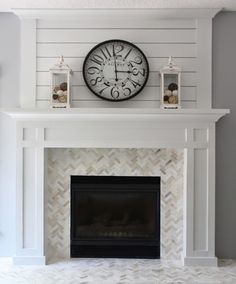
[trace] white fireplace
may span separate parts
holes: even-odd
[[[150,109],[117,109],[84,109],[54,110],[26,110],[21,109],[5,111],[16,121],[17,135],[17,229],[16,252],[14,259],[14,264],[45,264],[47,260],[47,237],[45,204],[47,200],[46,181],[47,183],[45,150],[49,148],[161,148],[173,148],[184,149],[184,181],[183,204],[183,243],[182,260],[184,265],[217,265],[217,259],[215,255],[215,122],[229,111],[226,110],[201,109],[164,110]]]
[[[212,61],[212,19],[220,9],[64,9],[15,9],[14,11],[21,19],[21,36],[20,109],[3,110],[16,121],[17,161],[16,211],[17,216],[15,264],[45,264],[48,258],[47,243],[47,181],[47,149],[58,148],[117,149],[180,149],[184,150],[183,185],[183,203],[182,258],[183,265],[217,265],[215,254],[215,124],[228,110],[212,109]],[[84,84],[82,73],[83,60],[91,48],[97,43],[112,38],[123,39],[137,44],[147,56],[150,67],[150,78],[142,93],[133,99],[113,104],[94,97]],[[66,61],[74,71],[72,78],[72,109],[49,109],[49,69],[62,53],[65,57]],[[159,71],[170,55],[174,58],[175,63],[182,68],[181,81],[181,110],[160,110],[160,86]]]

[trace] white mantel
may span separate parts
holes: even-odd
[[[46,193],[44,184],[46,179],[45,170],[45,149],[50,148],[60,147],[91,148],[181,148],[185,150],[184,163],[184,197],[183,204],[184,208],[183,253],[183,265],[217,265],[217,259],[215,255],[215,122],[230,111],[229,110],[217,109],[193,109],[171,110],[149,109],[115,109],[79,109],[57,110],[15,109],[2,111],[16,120],[17,140],[17,224],[16,254],[13,261],[17,264],[46,264],[46,245],[47,233],[45,229],[45,214],[44,205]]]
[[[46,120],[55,118],[64,120],[73,119],[96,119],[113,118],[121,120],[126,119],[136,120],[136,119],[169,120],[177,119],[180,121],[186,122],[186,117],[192,121],[208,121],[215,122],[223,115],[230,112],[229,110],[221,109],[177,109],[137,108],[81,108],[59,109],[46,109],[24,108],[26,109],[18,108],[12,109],[2,109],[2,112],[5,113],[15,119],[20,120],[24,120],[28,119],[33,120]]]
[[[114,17],[119,16],[125,16],[132,20],[136,17],[141,17],[142,20],[146,20],[151,17],[155,18],[164,19],[168,18],[171,19],[196,18],[213,18],[223,8],[157,8],[130,8],[126,7],[124,8],[85,8],[63,9],[59,9],[27,8],[13,8],[12,10],[19,18],[24,19],[54,19],[59,17],[63,17],[63,20],[77,19],[81,17],[89,17],[89,20],[94,20],[94,16],[95,18],[100,20],[106,18],[110,19],[110,16]]]

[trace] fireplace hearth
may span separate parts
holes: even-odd
[[[134,258],[160,258],[160,177],[122,176],[71,176],[71,257],[111,257]]]

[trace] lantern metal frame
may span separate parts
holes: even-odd
[[[70,100],[71,95],[70,97],[71,86],[70,88],[71,82],[70,83],[71,79],[72,70],[68,65],[64,63],[64,59],[61,55],[59,63],[54,65],[53,67],[49,69],[51,81],[50,79],[50,103],[52,108],[70,108],[71,98]],[[53,95],[57,95],[56,94],[54,90],[55,89],[54,76],[57,75],[61,75],[59,74],[64,74],[66,78],[67,88],[66,98],[66,102],[64,102],[56,101],[53,97]]]
[[[160,103],[161,108],[168,109],[177,109],[181,108],[180,102],[181,94],[181,68],[174,64],[174,63],[171,56],[170,56],[168,61],[168,65],[164,66],[160,71],[161,85],[160,83],[161,95],[161,105]],[[165,91],[166,86],[165,83],[166,78],[164,77],[170,75],[172,76],[175,75],[177,76],[177,83],[176,82],[172,82],[178,85],[177,86],[177,94],[174,95],[177,96],[177,103],[170,103],[165,101],[164,98],[166,96]],[[171,96],[174,96],[172,93]],[[170,91],[171,93],[173,92],[171,91]]]

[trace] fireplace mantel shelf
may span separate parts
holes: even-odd
[[[182,109],[174,110],[168,109],[140,108],[89,108],[53,109],[33,109],[13,108],[11,109],[4,109],[0,110],[3,113],[17,120],[32,120],[36,121],[55,120],[94,120],[92,119],[101,120],[141,120],[152,120],[165,121],[192,122],[196,121],[201,122],[207,121],[208,122],[215,122],[230,111],[229,109]]]
[[[129,17],[129,19],[133,19],[138,16],[146,20],[153,18],[156,19],[177,18],[188,18],[213,18],[222,8],[193,8],[195,9],[189,8],[149,8],[130,8],[126,7],[127,8],[91,8],[69,9],[54,9],[46,8],[42,9],[38,8],[27,9],[23,8],[16,8],[12,9],[13,13],[14,13],[22,19],[48,19],[57,18],[62,16],[64,20],[69,19],[67,20],[82,18],[94,19],[94,17],[100,20],[105,18],[111,21],[111,17],[109,16]]]

